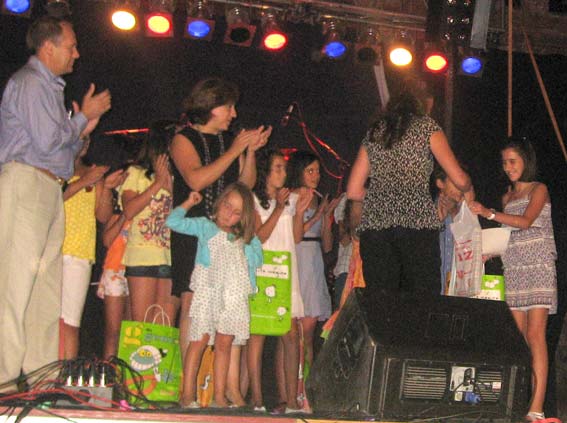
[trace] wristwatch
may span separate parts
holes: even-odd
[[[490,209],[491,214],[487,217],[485,218],[488,220],[494,220],[494,219],[496,215],[495,216],[495,211],[494,209]]]

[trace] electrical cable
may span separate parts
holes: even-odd
[[[74,402],[78,406],[100,410],[120,410],[125,411],[144,408],[155,409],[165,409],[166,405],[149,400],[143,393],[143,377],[122,360],[115,358],[108,360],[91,359],[80,357],[74,360],[52,362],[23,376],[1,385],[5,387],[16,385],[27,386],[23,391],[0,395],[0,406],[7,406],[6,410],[10,410],[16,407],[23,407],[21,415],[27,415],[31,409],[40,407],[47,403],[53,403],[56,407],[59,400]],[[98,387],[112,389],[118,401],[91,393],[89,389]],[[133,388],[125,387],[126,373],[131,377]],[[120,400],[124,400],[128,403],[128,407],[124,407]],[[85,388],[79,390],[75,388]]]
[[[296,118],[290,115],[290,119],[295,121],[302,131],[305,139],[310,148],[319,159],[321,166],[326,173],[333,178],[339,180],[339,186],[344,178],[344,174],[347,168],[350,167],[350,163],[341,158],[341,156],[330,146],[311,131],[305,122],[304,119],[300,104],[296,102],[293,102],[297,108],[299,118]],[[335,173],[328,168],[313,140],[314,140],[328,153],[333,156],[335,160],[339,163],[339,168],[340,174]]]

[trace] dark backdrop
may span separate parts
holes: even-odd
[[[109,18],[109,5],[98,2],[81,1],[74,4],[72,17],[79,42],[79,50],[82,56],[75,64],[75,73],[66,77],[68,98],[79,100],[91,81],[100,89],[109,88],[113,96],[113,108],[101,121],[98,132],[113,129],[147,127],[151,120],[165,117],[174,118],[179,116],[181,102],[195,82],[206,76],[222,76],[237,83],[241,91],[237,125],[274,124],[275,130],[271,142],[275,145],[284,147],[308,148],[299,129],[291,123],[287,128],[280,128],[277,124],[291,102],[298,101],[310,128],[349,161],[353,159],[356,144],[361,137],[371,115],[379,104],[372,66],[355,66],[352,59],[336,63],[311,61],[312,51],[320,35],[319,28],[304,24],[290,25],[289,44],[285,51],[275,54],[256,48],[257,42],[250,48],[239,47],[222,43],[225,24],[218,21],[212,42],[188,40],[177,33],[173,39],[147,38],[141,30],[136,33],[122,33],[112,27]],[[28,21],[18,17],[0,16],[2,65],[0,77],[2,82],[27,59],[24,41]]]

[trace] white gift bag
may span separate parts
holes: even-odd
[[[477,216],[472,213],[465,202],[463,201],[460,209],[450,226],[454,240],[454,246],[453,263],[448,295],[470,297],[480,294],[483,273],[482,252],[482,231]]]

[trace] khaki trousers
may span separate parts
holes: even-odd
[[[8,382],[19,376],[21,369],[26,374],[58,359],[59,323],[61,304],[62,257],[61,250],[64,234],[64,213],[61,186],[53,179],[35,168],[15,162],[3,164],[0,173],[0,384]]]

